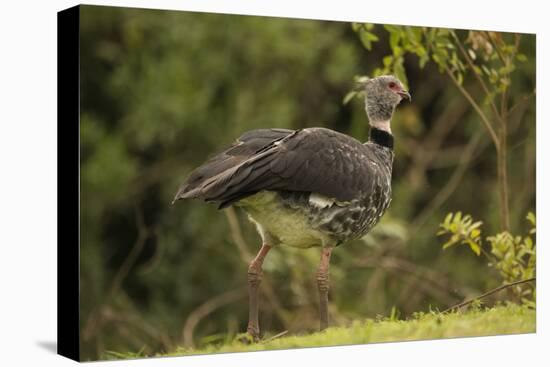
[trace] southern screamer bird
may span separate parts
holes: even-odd
[[[370,138],[365,144],[351,137],[329,129],[316,127],[297,130],[277,129],[259,129],[246,132],[238,138],[232,146],[215,156],[193,171],[177,192],[174,200],[196,198],[217,203],[220,209],[232,205],[240,207],[246,211],[261,237],[263,246],[248,267],[249,305],[249,319],[247,331],[256,341],[260,336],[258,313],[258,289],[262,276],[262,264],[269,251],[280,244],[300,248],[321,247],[321,257],[316,277],[319,294],[320,324],[321,330],[328,326],[329,261],[334,248],[344,242],[364,236],[381,218],[391,201],[391,181],[393,157],[393,138],[390,127],[390,122],[396,106],[405,98],[410,100],[410,95],[395,76],[387,75],[369,79],[362,83],[365,94],[365,109],[370,125]]]

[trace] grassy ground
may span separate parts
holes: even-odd
[[[231,352],[286,349],[293,348],[343,345],[412,340],[417,340],[505,334],[530,333],[535,332],[535,311],[526,307],[514,305],[508,305],[482,310],[470,310],[466,312],[446,314],[435,313],[419,314],[408,320],[394,320],[390,319],[357,321],[347,327],[338,327],[330,328],[322,332],[298,336],[285,336],[266,342],[251,344],[242,343],[236,339],[228,342],[211,345],[198,349],[180,348],[163,356],[169,356]],[[122,355],[118,354],[111,354],[109,358],[130,358],[143,357],[143,355],[133,354]]]

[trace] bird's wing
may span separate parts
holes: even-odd
[[[183,198],[194,197],[199,193],[202,184],[207,180],[217,176],[228,170],[237,166],[253,156],[258,151],[268,145],[293,133],[295,130],[283,129],[272,129],[259,129],[248,131],[243,134],[227,149],[211,158],[201,166],[194,170],[180,187],[173,201]]]
[[[255,143],[262,140],[263,133],[254,132],[246,133],[241,137],[245,142],[234,146],[197,169],[187,181],[191,182],[194,175],[201,175],[201,179],[194,184],[192,189],[177,195],[175,199],[193,197],[221,203],[220,207],[226,206],[242,198],[263,190],[277,190],[313,192],[341,201],[349,201],[362,192],[369,192],[373,186],[373,176],[376,168],[373,164],[372,153],[367,147],[351,137],[328,129],[318,128],[312,128],[296,131],[272,132],[279,137],[273,136],[270,142],[258,149],[263,143]],[[232,158],[227,158],[228,152],[239,147],[247,152],[243,155],[237,155]],[[222,161],[225,169],[222,170],[207,168]],[[249,155],[253,145],[255,150],[253,154]],[[242,138],[248,135],[251,139]]]

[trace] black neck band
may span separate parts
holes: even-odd
[[[370,133],[369,140],[377,144],[388,148],[393,149],[394,143],[393,135],[383,130],[378,129],[374,127],[370,127]]]

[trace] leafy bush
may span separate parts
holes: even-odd
[[[443,245],[443,249],[458,245],[467,245],[478,256],[482,254],[489,260],[489,266],[498,270],[504,284],[509,284],[520,281],[534,278],[536,270],[536,246],[532,236],[536,235],[536,219],[533,213],[529,212],[526,218],[532,226],[525,237],[512,235],[509,231],[505,231],[486,237],[484,243],[481,233],[482,222],[473,220],[471,216],[459,212],[448,214],[441,225],[437,235],[451,235]],[[536,295],[535,288],[522,289],[519,285],[512,288],[513,293],[523,303],[535,307]],[[490,252],[485,251],[484,247],[488,247]]]

